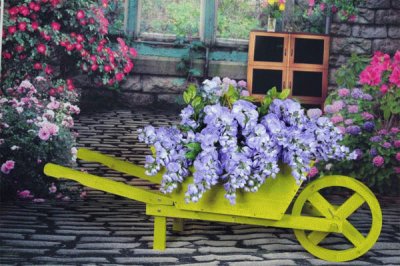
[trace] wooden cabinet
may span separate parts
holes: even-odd
[[[326,97],[327,92],[328,80],[329,37],[325,35],[317,35],[294,33],[274,33],[262,31],[252,31],[250,35],[247,78],[249,91],[254,97],[259,98],[263,97],[268,90],[275,86],[279,91],[283,88],[291,88],[291,97],[299,99],[303,104],[310,105],[322,105]]]

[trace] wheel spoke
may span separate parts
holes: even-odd
[[[307,237],[312,244],[317,245],[329,235],[331,233],[327,232],[313,231]]]
[[[338,216],[343,219],[345,219],[351,215],[353,213],[359,208],[361,207],[361,206],[365,201],[363,197],[357,193],[355,193],[349,198],[337,209],[336,214]]]
[[[365,241],[365,237],[349,222],[346,219],[343,223],[342,232],[345,237],[356,247],[359,247]]]
[[[314,192],[308,199],[308,200],[312,205],[314,207],[324,216],[328,218],[333,218],[333,215],[335,211],[335,208],[318,192]]]

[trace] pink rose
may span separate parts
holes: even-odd
[[[12,160],[7,160],[6,162],[2,164],[1,168],[1,172],[3,172],[5,174],[9,174],[12,169],[14,169],[15,165],[15,162]]]

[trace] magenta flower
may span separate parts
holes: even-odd
[[[400,148],[400,140],[395,140],[394,143],[394,147],[396,148]]]
[[[340,89],[338,90],[338,94],[340,97],[344,97],[349,95],[350,94],[350,90],[345,88]]]
[[[351,119],[347,119],[344,121],[345,125],[352,125],[353,124],[353,120]]]
[[[392,146],[389,142],[385,142],[382,144],[382,148],[383,147],[387,149],[391,148]]]
[[[396,174],[400,174],[400,167],[394,167],[394,170]]]
[[[374,157],[372,163],[373,161],[373,164],[377,167],[381,167],[384,163],[384,158],[381,156],[379,155]]]
[[[374,116],[371,114],[367,112],[363,112],[362,115],[363,119],[367,120],[371,120],[374,119]]]
[[[349,105],[348,108],[347,107],[349,113],[358,113],[359,110],[358,105]]]
[[[317,168],[318,167],[313,166],[315,167],[311,167],[310,172],[309,170],[308,177],[309,177],[311,178],[316,176],[319,172]]]
[[[331,117],[331,122],[335,124],[339,123],[343,121],[343,117],[339,115],[334,115],[336,116]]]
[[[390,129],[390,132],[394,134],[396,134],[400,132],[400,129],[396,127],[394,127]]]
[[[396,157],[395,157],[397,161],[400,161],[400,152],[397,152],[396,155]]]
[[[9,174],[12,169],[14,169],[15,165],[15,162],[12,160],[7,160],[6,162],[2,164],[1,168],[1,172],[3,172],[5,174]]]
[[[24,199],[29,199],[33,198],[33,196],[29,190],[24,190],[22,191],[18,191],[17,194],[19,198]]]

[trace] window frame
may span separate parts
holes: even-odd
[[[222,38],[216,38],[217,29],[218,0],[201,0],[201,6],[199,32],[199,38],[194,38],[203,42],[210,47],[247,48],[249,41],[244,39]],[[147,0],[125,0],[127,9],[126,14],[127,15],[125,32],[136,41],[143,42],[158,42],[168,44],[172,43],[176,40],[176,36],[172,34],[148,33],[140,33],[140,15],[142,2]]]

